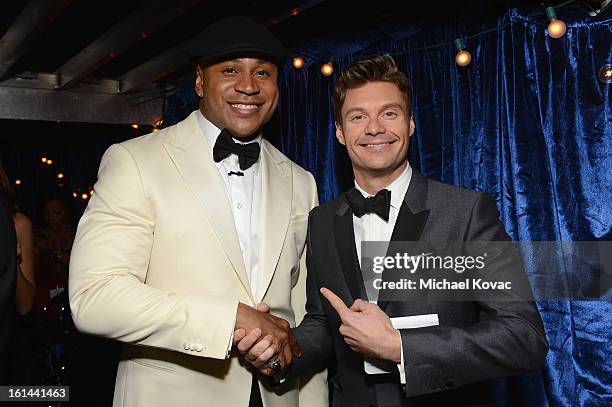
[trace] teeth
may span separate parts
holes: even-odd
[[[259,106],[256,105],[246,104],[232,104],[233,107],[241,109],[255,109]]]
[[[389,142],[385,143],[371,144],[367,144],[364,146],[379,146],[392,144]]]

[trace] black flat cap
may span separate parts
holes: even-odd
[[[192,44],[189,51],[190,57],[196,62],[208,65],[234,58],[255,57],[265,59],[280,66],[289,55],[283,44],[270,32],[262,25],[253,19],[245,17],[231,17],[214,23],[204,30]]]

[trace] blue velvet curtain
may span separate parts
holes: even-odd
[[[610,240],[612,236],[612,85],[600,83],[596,77],[600,66],[612,62],[612,21],[590,22],[585,15],[563,16],[568,24],[567,34],[559,40],[546,36],[546,20],[543,16],[531,17],[512,10],[498,20],[467,27],[386,26],[360,35],[336,35],[308,44],[295,53],[305,57],[307,65],[302,71],[285,65],[280,78],[281,94],[277,130],[273,139],[283,152],[315,175],[322,203],[329,200],[353,183],[347,154],[335,140],[330,98],[335,76],[324,78],[319,71],[321,64],[333,56],[336,71],[369,54],[394,54],[399,67],[411,77],[414,86],[413,105],[416,127],[409,154],[411,165],[427,175],[444,182],[490,193],[495,197],[506,229],[514,240],[556,241]],[[539,302],[550,346],[545,368],[540,372],[497,381],[496,390],[500,405],[612,406],[612,303],[602,301]],[[449,43],[460,34],[468,36],[498,24],[496,31],[467,41],[473,56],[471,65],[460,69],[454,62],[455,48],[451,45],[427,51],[418,49],[430,44]],[[176,122],[196,107],[197,100],[189,86],[170,100],[166,123]]]

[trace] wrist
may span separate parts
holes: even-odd
[[[401,346],[401,335],[398,329],[393,329],[388,333],[387,348],[387,354],[385,359],[397,364],[401,363],[401,355],[402,351]]]

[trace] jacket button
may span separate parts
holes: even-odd
[[[192,343],[189,348],[191,351],[195,351],[196,349],[196,344]]]
[[[197,352],[201,352],[203,348],[204,347],[200,344],[196,344],[195,349]]]
[[[183,348],[186,350],[189,350],[190,347],[188,342],[184,342],[183,344]]]

